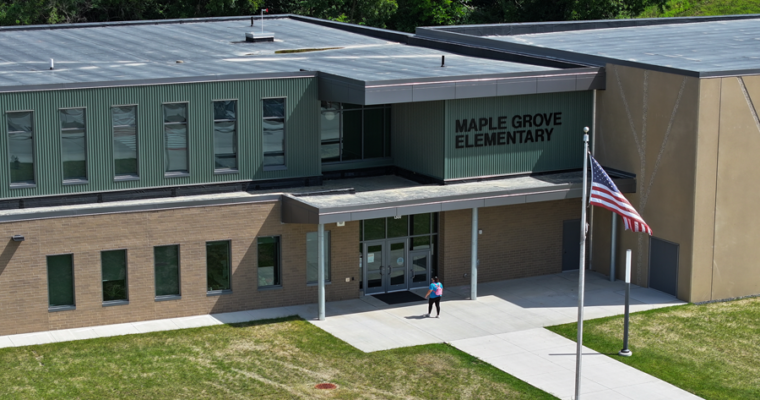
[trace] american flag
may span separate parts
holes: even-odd
[[[619,190],[597,161],[589,154],[592,166],[592,183],[590,197],[590,204],[596,205],[607,209],[621,216],[624,221],[626,230],[630,229],[635,232],[645,232],[652,236],[652,230],[645,222],[629,202]]]

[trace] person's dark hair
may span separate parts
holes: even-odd
[[[439,280],[437,276],[435,276],[434,278],[433,276],[433,280],[435,283],[439,283]]]

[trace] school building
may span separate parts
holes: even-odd
[[[549,274],[579,268],[579,253],[584,127],[590,127],[593,153],[654,231],[654,237],[628,232],[604,209],[590,212],[588,269],[621,277],[624,249],[633,249],[633,281],[693,302],[760,294],[758,229],[760,189],[750,175],[760,149],[760,71],[755,64],[759,57],[760,20],[754,16],[427,27],[410,34],[291,15],[0,28],[0,230],[6,239],[0,253],[0,335],[340,300],[425,287],[436,274],[448,286]]]

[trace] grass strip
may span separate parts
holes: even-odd
[[[760,349],[760,297],[732,301],[697,305],[692,304],[635,313],[630,316],[629,347],[633,353],[633,357],[621,357],[616,355],[622,347],[623,333],[623,316],[618,316],[585,321],[583,344],[587,347],[611,356],[620,361],[706,399],[712,400],[735,399],[760,399],[760,364],[757,359]],[[576,340],[577,325],[573,323],[546,328],[571,340]]]
[[[546,393],[448,345],[434,344],[370,353],[364,353],[307,322],[295,317],[282,319],[105,338],[14,348],[0,349],[0,399],[100,399],[109,398],[132,399],[387,399],[556,399]],[[314,389],[314,385],[325,382],[335,383],[339,388],[332,390]]]

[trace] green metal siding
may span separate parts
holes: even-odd
[[[0,109],[3,113],[0,148],[0,198],[12,198],[210,183],[314,176],[320,174],[319,143],[319,109],[317,81],[312,78],[241,81],[33,92],[0,94]],[[36,188],[10,188],[7,120],[5,113],[18,110],[34,110],[34,139],[36,182]],[[63,185],[58,108],[86,107],[88,184]],[[114,181],[111,117],[111,105],[138,105],[138,164],[140,179],[131,181]],[[189,176],[168,178],[164,176],[164,141],[162,103],[188,102],[188,116]],[[214,174],[213,100],[238,100],[238,173]],[[264,171],[262,164],[262,97],[286,97],[286,170]]]
[[[593,92],[589,91],[471,99],[446,101],[445,180],[453,179],[582,168],[582,139],[583,127],[592,125],[593,105]],[[527,130],[536,131],[537,127],[513,128],[512,121],[515,116],[555,113],[561,112],[561,125],[544,126],[540,129],[553,129],[551,140],[525,143],[474,147],[475,134]],[[487,125],[483,129],[456,133],[456,121],[475,119],[480,124],[480,118],[491,118],[491,122],[496,128],[498,116],[507,116],[507,127],[500,129],[492,129]],[[473,147],[457,148],[457,135],[469,135],[467,143]]]
[[[445,133],[444,118],[445,102],[441,101],[416,103],[394,104],[392,110],[393,125],[392,136],[392,155],[396,166],[431,177],[440,179],[444,178],[444,143]]]

